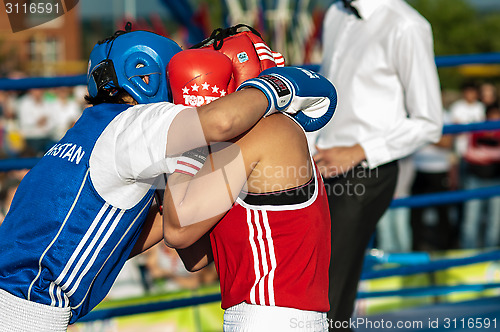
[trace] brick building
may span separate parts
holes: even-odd
[[[28,7],[20,6],[8,8],[5,0],[5,7],[0,4],[0,73],[4,74],[19,70],[30,76],[63,75],[80,74],[86,71],[86,61],[82,61],[81,42],[81,26],[78,5],[67,12],[64,2],[58,1],[60,7],[52,7],[51,14],[37,12],[33,13],[23,13]],[[63,14],[57,17],[56,8]],[[18,15],[7,15],[8,10]],[[31,1],[24,1],[29,5]],[[24,3],[20,0],[19,4]]]

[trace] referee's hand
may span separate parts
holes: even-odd
[[[363,148],[358,144],[347,147],[335,147],[327,149],[323,149],[316,147],[317,152],[314,156],[314,159],[321,173],[324,178],[329,178],[341,175],[346,173],[354,167],[361,163],[366,158]]]

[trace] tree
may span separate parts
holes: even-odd
[[[469,4],[464,0],[409,0],[409,3],[426,18],[432,26],[434,38],[435,51],[436,55],[448,55],[496,52],[500,51],[500,15],[490,13],[480,14]],[[457,68],[441,68],[439,71],[442,86],[448,88],[456,88],[464,78],[460,74]]]

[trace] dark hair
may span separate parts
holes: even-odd
[[[462,83],[460,87],[461,91],[463,91],[469,89],[473,89],[477,91],[479,90],[479,86],[478,85],[475,81],[470,81],[470,80]]]
[[[496,103],[486,106],[485,112],[486,116],[489,116],[491,113],[500,112],[500,106]]]
[[[88,94],[84,97],[87,104],[92,105],[97,105],[105,103],[118,104],[124,104],[128,103],[124,100],[127,96],[131,96],[128,92],[123,89],[118,89],[115,93],[111,95],[105,91],[101,91],[94,97],[92,97]]]

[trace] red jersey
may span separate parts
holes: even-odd
[[[220,279],[222,298],[222,308],[226,309],[242,302],[259,305],[284,307],[323,312],[329,311],[328,290],[328,274],[331,242],[329,209],[324,184],[315,166],[314,173],[310,181],[302,186],[282,191],[262,194],[248,194],[243,200],[238,198],[234,206],[216,226],[211,233],[211,242],[214,259]]]
[[[472,133],[470,137],[468,148],[464,156],[467,162],[472,164],[483,165],[500,164],[500,130],[495,130],[493,131],[483,131]]]

